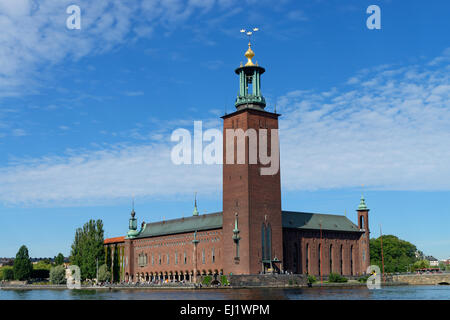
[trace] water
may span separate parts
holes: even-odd
[[[99,300],[208,300],[244,300],[248,299],[259,300],[282,300],[286,299],[299,300],[311,300],[334,299],[355,300],[359,299],[368,300],[409,300],[413,299],[426,300],[450,300],[450,286],[439,286],[390,286],[375,290],[370,290],[365,287],[340,287],[289,289],[216,289],[190,290],[150,289],[138,289],[132,290],[128,289],[112,290],[49,290],[45,289],[23,290],[0,290],[0,300]]]

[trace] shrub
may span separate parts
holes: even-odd
[[[366,283],[367,281],[370,276],[371,275],[366,275],[361,277],[357,280],[361,283]]]
[[[228,279],[226,275],[222,275],[221,278],[220,282],[221,282],[222,285],[229,285],[229,283]]]
[[[330,273],[329,278],[329,282],[334,283],[341,283],[349,281],[344,277],[336,273]]]
[[[98,281],[103,282],[112,280],[111,279],[111,272],[108,271],[107,266],[108,265],[104,264],[100,266],[98,270]]]
[[[2,273],[1,280],[7,280],[5,281],[13,280],[14,278],[14,272],[12,267],[3,267],[2,269]]]
[[[49,276],[50,278],[50,282],[53,284],[62,284],[66,283],[66,279],[65,276],[66,272],[64,266],[60,265],[53,267],[50,270]]]
[[[202,284],[206,285],[210,285],[211,281],[212,281],[212,277],[209,275],[208,275],[204,277],[202,281]]]
[[[311,284],[316,282],[317,281],[316,277],[312,275],[308,275],[307,282]]]

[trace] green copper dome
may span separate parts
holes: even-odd
[[[368,210],[367,205],[366,207],[364,196],[361,196],[360,203],[357,210]]]

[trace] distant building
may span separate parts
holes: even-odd
[[[439,260],[435,258],[432,256],[428,256],[427,255],[426,260],[428,260],[430,264],[430,267],[435,267],[439,266]]]

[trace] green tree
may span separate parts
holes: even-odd
[[[97,268],[97,262],[102,263],[105,259],[105,252],[103,247],[104,237],[103,225],[102,220],[90,220],[89,222],[85,223],[83,227],[76,230],[74,242],[71,247],[71,253],[70,260],[71,264],[76,265],[80,268],[82,280],[96,278]]]
[[[404,272],[408,271],[408,267],[417,261],[415,254],[417,250],[415,245],[407,241],[399,239],[399,238],[393,235],[384,235],[382,238],[384,262],[384,269],[386,273],[400,272]],[[374,239],[370,239],[370,249],[371,265],[377,265],[382,269],[381,246],[381,237]]]
[[[66,283],[66,279],[65,274],[66,276],[66,271],[63,265],[59,265],[52,267],[50,270],[50,282],[53,284],[62,284]]]
[[[56,266],[61,265],[64,263],[64,255],[61,253],[59,253],[54,259],[54,263]]]
[[[8,266],[2,268],[2,273],[1,280],[7,280],[5,281],[13,280],[14,278],[14,272],[12,267]]]
[[[424,259],[425,260],[420,260],[415,262],[412,267],[412,271],[415,271],[419,269],[429,268],[430,266],[430,265],[429,261]]]
[[[24,245],[19,248],[19,250],[16,255],[14,262],[13,271],[14,269],[14,278],[17,280],[29,280],[31,277],[33,266],[30,258],[29,255],[27,247]]]
[[[98,281],[101,282],[110,281],[111,277],[111,273],[108,271],[107,266],[108,265],[104,264],[100,266],[98,272]]]

